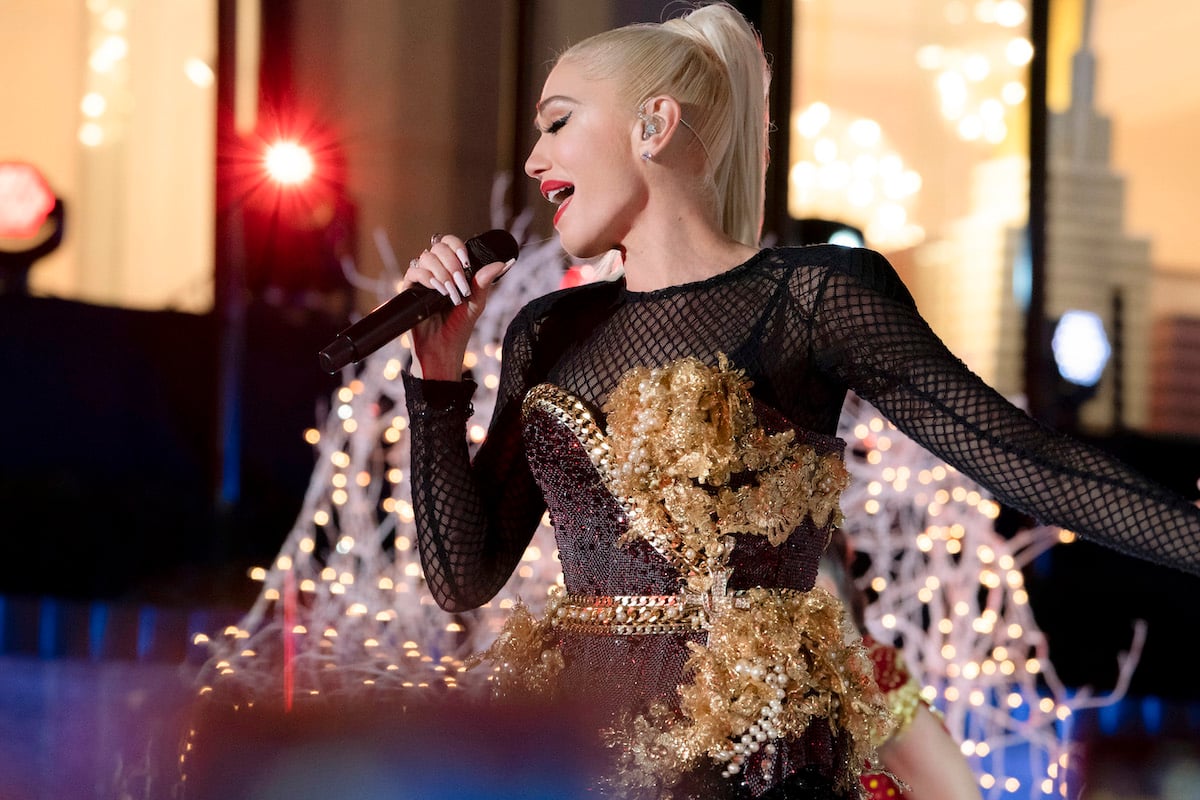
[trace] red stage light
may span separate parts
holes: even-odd
[[[0,162],[0,238],[21,239],[33,238],[41,228],[55,207],[55,195],[41,173],[30,164],[22,162]]]
[[[306,148],[294,142],[282,141],[269,146],[265,158],[265,164],[268,174],[278,183],[287,185],[302,183],[312,176],[314,171],[313,157]]]

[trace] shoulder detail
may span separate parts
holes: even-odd
[[[521,308],[508,327],[504,339],[504,347],[507,352],[512,341],[522,339],[528,341],[535,352],[536,365],[543,371],[554,363],[562,348],[581,338],[584,331],[589,330],[609,315],[619,302],[624,283],[621,279],[614,281],[600,281],[557,290],[533,299]]]
[[[623,281],[600,281],[556,290],[530,300],[518,312],[510,326],[510,331],[515,327],[537,335],[546,321],[579,313],[594,314],[600,309],[609,309],[619,298]]]
[[[851,280],[870,290],[915,307],[915,301],[888,259],[876,251],[865,248],[857,248],[831,244],[782,247],[776,250],[778,260],[794,267],[806,266],[823,268],[829,273],[829,277],[840,276]]]

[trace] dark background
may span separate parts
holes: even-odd
[[[248,607],[259,589],[246,575],[247,566],[271,563],[297,514],[313,465],[313,450],[302,438],[303,431],[320,423],[316,415],[339,381],[318,368],[317,353],[341,327],[329,316],[255,302],[247,306],[239,442],[240,492],[231,500],[220,486],[224,434],[218,433],[220,324],[214,315],[120,309],[54,299],[0,295],[0,371],[6,387],[0,396],[0,546],[3,550],[0,594],[45,595],[82,599],[110,599],[171,605]]]

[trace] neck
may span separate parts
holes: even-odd
[[[721,273],[748,260],[757,250],[730,238],[718,227],[687,214],[675,214],[666,219],[647,223],[627,238],[619,248],[623,257],[625,278],[628,288],[635,291],[649,291],[704,280]]]

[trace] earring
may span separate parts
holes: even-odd
[[[652,157],[652,153],[648,151],[644,151],[641,155],[642,160],[646,162],[651,161]]]

